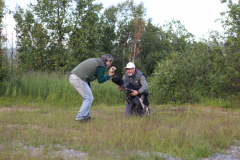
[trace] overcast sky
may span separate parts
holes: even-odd
[[[219,0],[133,0],[137,4],[143,1],[144,7],[148,9],[146,13],[147,18],[152,18],[153,24],[157,24],[162,25],[174,19],[176,20],[180,20],[187,30],[193,34],[198,38],[207,37],[208,30],[217,30],[223,32],[220,22],[215,22],[216,18],[221,18],[220,12],[228,10],[226,4],[221,4]],[[3,20],[7,26],[4,31],[5,33],[7,28],[7,32],[9,41],[8,48],[12,43],[12,33],[15,41],[15,33],[14,28],[15,22],[12,17],[12,15],[7,15]],[[6,4],[10,10],[14,10],[17,3],[21,6],[26,8],[30,1],[34,3],[37,0],[5,0]],[[117,5],[118,3],[122,3],[127,0],[95,0],[96,3],[103,3],[105,9],[112,5]]]

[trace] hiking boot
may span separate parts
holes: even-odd
[[[87,118],[83,118],[85,119],[81,119],[79,122],[81,123],[90,122],[93,120]]]
[[[90,116],[85,119],[92,120],[97,119],[95,118],[91,118]]]
[[[92,120],[88,118],[80,119],[81,118],[76,118],[76,121],[79,121],[80,123],[91,122]]]
[[[76,118],[76,121],[85,122],[90,122],[95,119],[97,118],[91,118],[90,116],[88,117],[81,119],[83,118]]]

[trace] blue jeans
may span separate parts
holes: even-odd
[[[82,96],[83,100],[82,105],[76,118],[76,120],[83,119],[89,117],[89,111],[94,98],[91,90],[89,86],[86,82],[82,80],[74,74],[71,74],[69,79],[70,83],[79,93]]]

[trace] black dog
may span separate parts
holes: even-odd
[[[129,103],[130,102],[136,97],[132,96],[131,97],[131,93],[134,91],[132,90],[138,90],[141,88],[136,86],[130,82],[126,80],[122,80],[122,79],[118,77],[114,77],[113,79],[112,77],[112,82],[113,82],[119,86],[120,86],[122,90],[126,95],[126,99]],[[143,115],[149,115],[150,113],[149,106],[149,102],[147,96],[150,95],[146,92],[144,92],[136,96],[138,97],[143,109],[142,114]]]

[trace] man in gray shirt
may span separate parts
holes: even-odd
[[[122,79],[130,82],[140,88],[139,90],[132,90],[134,91],[130,94],[133,96],[137,96],[138,94],[142,94],[142,93],[147,91],[148,88],[146,78],[145,78],[143,73],[137,69],[135,67],[134,63],[130,62],[129,62],[125,68],[126,72],[123,77]],[[142,110],[142,106],[140,102],[138,97],[135,97],[131,102],[127,101],[125,111],[125,116],[129,117],[130,116],[132,115],[134,111],[136,106],[137,106],[137,110],[140,111]],[[118,88],[121,92],[122,89],[119,85]]]

